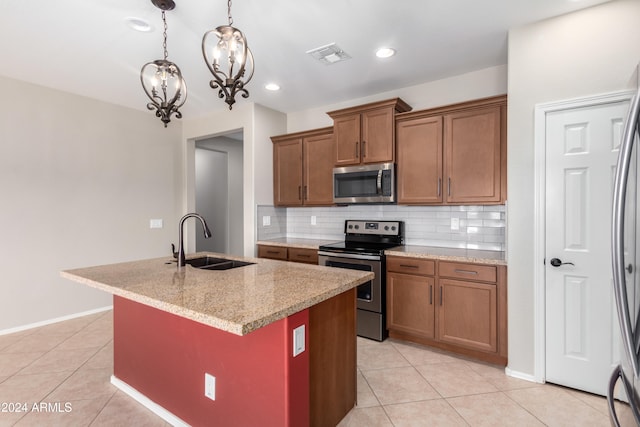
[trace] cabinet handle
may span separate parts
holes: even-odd
[[[355,158],[358,159],[359,157],[359,142],[356,141],[355,146]]]
[[[454,272],[457,273],[464,274],[477,275],[478,273],[477,271],[465,270],[459,269],[455,269]]]
[[[420,267],[416,265],[414,265],[400,264],[400,267],[407,268],[412,268],[416,269]]]
[[[298,254],[297,257],[302,258],[310,258],[311,256],[312,255],[304,254]]]
[[[271,254],[278,254],[281,252],[274,250],[267,250],[266,253]]]
[[[441,194],[441,189],[442,179],[440,178],[438,178],[437,189],[437,196],[439,197]]]
[[[302,200],[302,188],[303,187],[299,186],[298,187],[299,200]]]
[[[432,305],[433,303],[433,285],[430,285],[429,288],[429,304]]]
[[[308,200],[308,187],[306,184],[304,187],[304,200]]]
[[[362,153],[362,157],[365,158],[366,156],[366,145],[365,147],[366,141],[362,141],[362,150],[361,148]]]
[[[448,177],[448,196],[451,196],[451,179],[452,178]]]
[[[443,288],[444,287],[440,286],[440,306],[444,305],[443,304]]]

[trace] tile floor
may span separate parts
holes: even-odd
[[[604,398],[553,385],[542,385],[507,377],[500,368],[464,359],[450,354],[392,340],[381,343],[358,338],[358,405],[345,418],[339,426],[519,426],[610,426]],[[169,425],[109,383],[113,367],[112,311],[100,313],[0,337],[0,403],[27,402],[27,412],[3,412],[0,405],[0,426],[165,426]],[[49,410],[34,411],[33,403],[44,402],[51,404]]]

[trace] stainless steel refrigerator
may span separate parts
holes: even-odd
[[[620,365],[615,368],[610,379],[607,397],[612,426],[640,426],[640,237],[640,172],[638,171],[640,119],[640,90],[632,100],[622,137],[614,181],[612,220],[612,254],[613,284],[622,344]]]

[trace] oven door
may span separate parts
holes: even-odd
[[[379,313],[382,313],[383,305],[382,261],[377,257],[379,259],[357,259],[359,255],[351,254],[335,255],[319,252],[319,265],[365,271],[370,271],[374,273],[374,279],[358,286],[357,291],[357,308],[363,310]]]

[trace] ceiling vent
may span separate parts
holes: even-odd
[[[344,61],[351,58],[347,53],[334,43],[333,43],[307,51],[306,53],[311,55],[314,58],[326,65],[330,65],[339,62]]]

